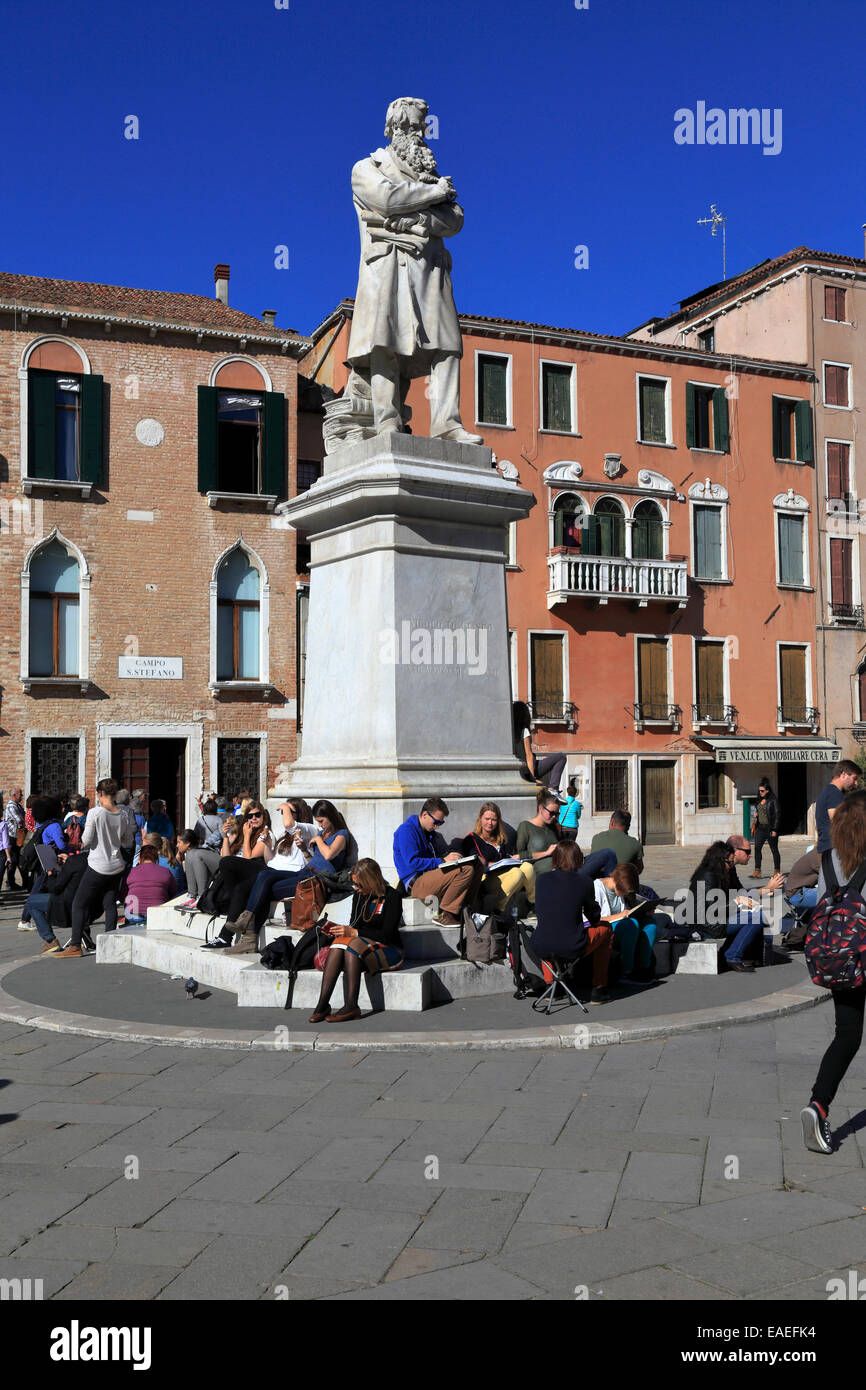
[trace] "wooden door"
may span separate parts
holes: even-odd
[[[641,821],[643,832],[642,837],[644,844],[675,844],[674,784],[675,774],[675,762],[644,762],[641,767]]]
[[[139,790],[144,791],[143,804],[146,815],[150,800],[150,748],[148,743],[128,740],[114,739],[112,743],[112,777],[123,787],[132,792]]]

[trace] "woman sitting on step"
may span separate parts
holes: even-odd
[[[220,862],[220,871],[224,887],[229,893],[228,921],[220,934],[225,938],[237,929],[233,924],[236,917],[240,916],[255,878],[264,871],[275,852],[275,843],[269,813],[261,803],[253,801],[249,803],[241,822],[242,836],[240,852],[236,854],[229,852],[222,854]],[[238,947],[231,947],[232,951],[237,952]]]
[[[451,847],[464,855],[476,854],[486,867],[479,891],[480,911],[505,913],[514,896],[523,890],[530,905],[534,903],[535,887],[535,868],[531,862],[525,861],[500,872],[491,872],[498,861],[512,857],[512,851],[502,821],[501,810],[495,802],[487,801],[481,807],[473,831]]]
[[[398,969],[404,960],[399,928],[402,924],[402,897],[396,889],[385,883],[378,863],[371,858],[359,859],[352,871],[353,893],[349,928],[337,928],[346,935],[337,935],[326,956],[319,1000],[309,1022],[339,1023],[361,1018],[358,1002],[362,970],[372,975]],[[335,1012],[331,1011],[329,1002],[341,971],[345,974],[343,1007]]]
[[[325,877],[333,876],[342,868],[346,855],[349,833],[343,818],[330,801],[320,800],[315,803],[312,813],[319,833],[309,834],[315,827],[296,824],[291,806],[286,803],[281,809],[286,830],[278,848],[281,864],[292,854],[292,843],[299,850],[301,867],[287,870],[279,865],[274,869],[274,857],[270,858],[267,870],[257,876],[248,890],[245,909],[235,914],[231,912],[224,931],[241,932],[241,939],[229,950],[236,954],[256,952],[259,929],[267,919],[270,903],[273,899],[282,900],[294,896],[297,884],[304,879],[318,875]],[[233,897],[232,906],[236,907],[237,899]]]

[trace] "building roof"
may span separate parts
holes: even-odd
[[[115,321],[139,325],[202,331],[220,336],[243,337],[260,341],[273,341],[276,346],[291,343],[306,350],[308,343],[293,330],[281,329],[212,298],[198,295],[85,282],[68,281],[0,271],[0,308],[26,310],[35,313],[63,314],[78,318]]]
[[[709,307],[715,302],[740,294],[781,272],[800,264],[817,263],[825,264],[829,268],[866,272],[866,260],[834,253],[820,252],[804,246],[800,246],[776,258],[769,258],[727,280],[710,285],[680,300],[678,310],[671,315],[652,318],[631,331],[634,335],[645,329],[657,329],[687,318],[693,318],[697,312]]]
[[[814,374],[807,364],[759,358],[742,354],[714,353],[700,349],[636,338],[561,327],[526,321],[475,315],[459,312],[458,319],[463,333],[485,333],[498,338],[535,338],[572,347],[585,347],[626,355],[694,362],[706,366],[717,366],[730,370],[735,367],[760,373],[813,380]],[[331,312],[311,333],[309,340],[311,350],[315,349],[331,331],[339,327],[340,320],[353,316],[354,298],[345,298],[339,302]]]

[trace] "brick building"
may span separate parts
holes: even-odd
[[[263,795],[296,753],[297,589],[295,537],[273,510],[297,489],[297,359],[307,344],[296,333],[276,328],[271,311],[257,318],[228,306],[228,266],[217,266],[214,298],[0,273],[0,462],[2,707],[0,711],[0,784],[35,790],[92,793],[97,779],[113,773],[126,785],[166,799],[176,825],[194,820],[196,797],[211,787],[231,794],[245,785]]]
[[[462,418],[495,452],[500,470],[534,492],[539,504],[508,538],[507,582],[513,694],[529,705],[536,749],[566,752],[568,771],[578,777],[584,806],[582,840],[606,825],[612,808],[629,805],[636,830],[648,843],[701,843],[742,830],[760,774],[767,773],[781,795],[785,833],[805,832],[807,812],[837,755],[818,710],[814,620],[816,553],[812,402],[814,372],[801,362],[777,360],[581,332],[544,325],[461,315],[464,351],[461,381]],[[315,332],[301,372],[336,390],[342,390],[353,301],[345,299]],[[430,416],[422,380],[409,393],[413,429],[425,434]]]

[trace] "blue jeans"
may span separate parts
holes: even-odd
[[[729,921],[727,932],[727,942],[733,935],[733,939],[723,952],[728,964],[742,962],[745,951],[753,940],[763,932],[764,920],[759,909],[752,911],[740,909]]]
[[[610,876],[617,863],[616,853],[609,848],[589,854],[585,857],[581,872],[586,874],[593,879],[601,878]]]
[[[52,895],[48,893],[30,893],[25,906],[36,925],[39,935],[46,943],[55,939],[55,933],[48,920],[47,913],[52,900]]]
[[[814,908],[817,902],[817,886],[810,888],[802,888],[797,890],[788,896],[788,901],[799,910]]]
[[[647,968],[653,960],[653,948],[657,931],[656,923],[650,919],[641,928],[633,918],[624,918],[613,925],[614,941],[621,953],[623,975],[629,975],[637,964],[641,968]]]
[[[298,871],[289,871],[265,870],[256,876],[247,901],[247,910],[253,911],[256,928],[259,929],[267,919],[271,899],[282,900],[294,895],[295,886],[299,881],[314,876],[316,871],[308,866]]]

